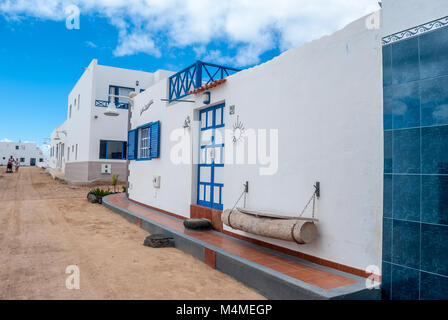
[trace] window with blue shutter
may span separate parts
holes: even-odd
[[[136,159],[137,154],[137,145],[136,140],[137,142],[136,135],[136,130],[130,130],[128,133],[128,149],[127,151],[129,160]]]
[[[159,158],[160,140],[160,121],[158,121],[151,124],[150,137],[150,141],[151,151],[150,149],[151,158]]]
[[[160,152],[160,121],[148,123],[139,127],[134,130],[135,140],[135,153],[133,159],[137,159],[137,161],[141,161],[150,160],[154,158],[159,158]]]

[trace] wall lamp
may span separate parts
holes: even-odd
[[[110,104],[109,102],[108,106],[104,112],[104,115],[109,116],[118,116],[119,114],[116,107],[115,102],[115,98],[127,99],[131,101],[132,103],[132,100],[136,95],[135,91],[132,92],[128,95],[130,96],[124,96],[109,94],[109,97],[112,98]]]
[[[202,95],[203,103],[208,105],[210,102],[210,92],[208,91],[204,92]]]

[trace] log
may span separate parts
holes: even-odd
[[[313,242],[317,237],[317,228],[314,222],[295,219],[276,219],[265,217],[259,217],[243,213],[236,209],[233,210],[227,209],[222,214],[221,218],[223,223],[235,229],[244,231],[253,234],[286,241],[293,241],[299,244],[307,244]]]

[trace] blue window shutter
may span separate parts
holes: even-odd
[[[150,133],[150,145],[151,149],[150,154],[151,158],[159,158],[160,140],[160,121],[158,121],[151,124]]]
[[[136,139],[137,134],[135,133],[138,131],[134,130],[130,130],[128,133],[128,142],[127,146],[128,148],[127,152],[127,156],[129,160],[136,159],[137,150],[136,149],[137,146]]]

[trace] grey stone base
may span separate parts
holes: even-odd
[[[69,162],[65,164],[65,175],[63,179],[69,183],[74,184],[91,184],[89,185],[100,184],[105,182],[110,183],[113,174],[119,174],[119,183],[121,184],[125,183],[126,177],[126,161],[108,160],[103,161],[75,162]],[[101,164],[110,164],[112,170],[110,174],[105,174],[101,173]]]
[[[173,238],[174,246],[179,249],[205,262],[205,249],[215,251],[215,269],[227,274],[270,299],[307,300],[335,299],[364,300],[380,300],[380,290],[374,289],[370,290],[365,288],[365,279],[322,266],[317,265],[264,248],[218,233],[237,241],[242,242],[249,246],[273,253],[307,265],[356,280],[355,284],[329,290],[325,290],[281,273],[230,253],[209,244],[148,219],[132,212],[117,206],[108,201],[108,197],[103,197],[103,205],[122,216],[129,221],[139,225],[145,230],[152,234],[161,234]],[[171,219],[180,220],[170,216]],[[165,214],[155,211],[161,215]]]

